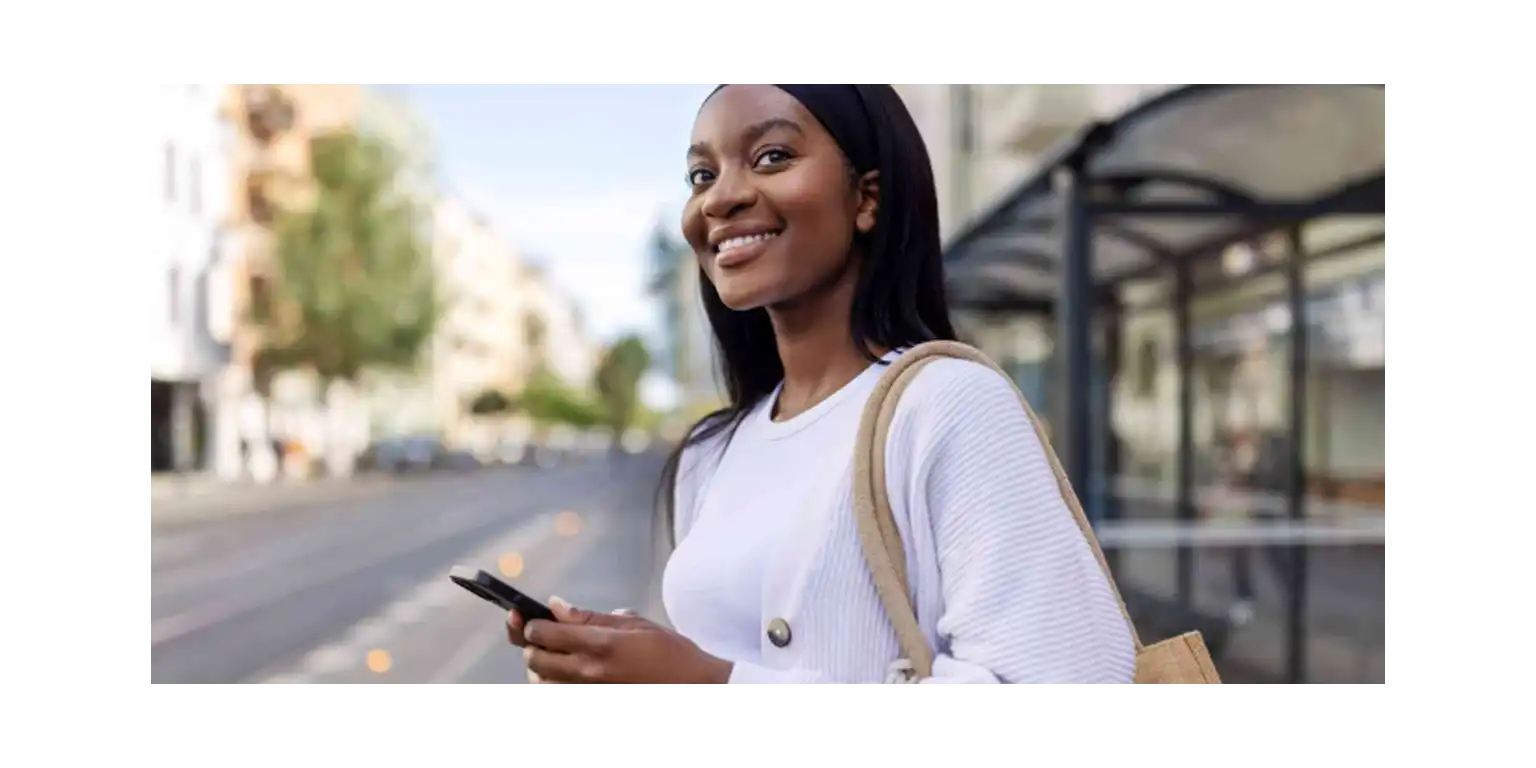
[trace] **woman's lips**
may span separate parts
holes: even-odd
[[[721,268],[731,268],[743,265],[761,256],[767,248],[778,236],[778,231],[765,235],[757,235],[750,238],[737,238],[723,242],[715,257],[715,264]],[[748,240],[744,243],[739,241]]]

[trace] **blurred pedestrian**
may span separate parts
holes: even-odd
[[[1223,442],[1225,447],[1220,486],[1223,492],[1224,516],[1233,522],[1245,524],[1273,522],[1281,516],[1270,507],[1284,489],[1283,461],[1285,448],[1284,439],[1252,429],[1235,429],[1228,432]],[[1255,560],[1270,563],[1277,579],[1283,577],[1291,566],[1286,551],[1280,547],[1251,544],[1238,544],[1229,550],[1233,579],[1233,602],[1228,609],[1228,619],[1234,626],[1244,626],[1256,618]]]
[[[1255,498],[1250,480],[1256,461],[1256,441],[1251,432],[1235,428],[1224,431],[1218,442],[1219,453],[1218,460],[1216,519],[1241,525],[1251,522],[1254,516],[1253,502]],[[1255,612],[1251,553],[1248,545],[1240,543],[1227,549],[1233,580],[1233,601],[1228,608],[1228,619],[1233,625],[1242,626],[1252,621]]]
[[[528,668],[546,682],[902,682],[898,644],[867,569],[852,510],[853,447],[864,403],[888,362],[921,341],[956,339],[946,304],[934,175],[919,132],[894,89],[886,85],[729,85],[713,91],[696,116],[685,176],[692,192],[681,225],[702,271],[701,294],[722,358],[729,405],[695,425],[663,477],[664,507],[677,544],[665,571],[663,598],[676,632],[641,618],[589,612],[554,601],[557,622],[508,620],[509,639],[528,648]],[[907,576],[924,638],[937,651],[930,682],[1132,682],[1135,665],[1134,643],[1111,588],[1059,491],[1045,454],[1011,383],[983,364],[941,358],[922,369],[903,397],[890,426],[885,482],[906,551]]]

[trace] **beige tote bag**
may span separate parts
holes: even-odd
[[[884,462],[886,437],[901,393],[924,365],[940,358],[959,358],[986,365],[1011,382],[1011,378],[980,351],[958,342],[936,341],[917,345],[898,357],[883,374],[864,408],[857,438],[853,481],[856,522],[867,561],[882,601],[898,637],[905,661],[918,679],[931,676],[934,653],[924,639],[909,596],[904,549],[887,499]],[[1137,653],[1135,682],[1139,684],[1173,683],[1216,684],[1221,682],[1200,632],[1192,631],[1150,646],[1143,646],[1088,521],[1037,418],[1020,391],[1019,397],[1044,449],[1064,499],[1101,566],[1130,629]]]

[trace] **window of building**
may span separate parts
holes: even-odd
[[[270,317],[270,287],[265,277],[257,275],[250,277],[248,286],[251,318],[258,323],[265,323]]]
[[[247,178],[247,196],[248,208],[251,219],[257,223],[265,225],[272,222],[274,215],[273,205],[266,193],[264,176],[254,175]]]

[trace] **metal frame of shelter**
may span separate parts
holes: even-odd
[[[1191,298],[1218,285],[1222,253],[1231,245],[1279,234],[1287,247],[1265,271],[1284,271],[1289,312],[1289,437],[1287,515],[1292,522],[1305,520],[1305,467],[1303,463],[1308,337],[1304,311],[1303,264],[1323,254],[1304,254],[1300,225],[1323,216],[1381,215],[1382,231],[1362,239],[1359,245],[1385,240],[1385,87],[1377,85],[1185,85],[1155,96],[1112,120],[1091,125],[1046,157],[1035,174],[979,217],[946,248],[946,266],[954,308],[1054,314],[1056,379],[1052,388],[1053,438],[1064,467],[1096,522],[1114,505],[1089,488],[1093,463],[1092,411],[1109,405],[1107,392],[1091,388],[1095,310],[1116,307],[1117,287],[1139,278],[1172,275],[1179,374],[1177,512],[1180,521],[1194,521]],[[1306,665],[1304,636],[1306,567],[1305,547],[1293,544],[1288,577],[1288,678],[1301,681]],[[1181,545],[1178,557],[1178,590],[1186,604],[1191,587],[1192,552]]]

